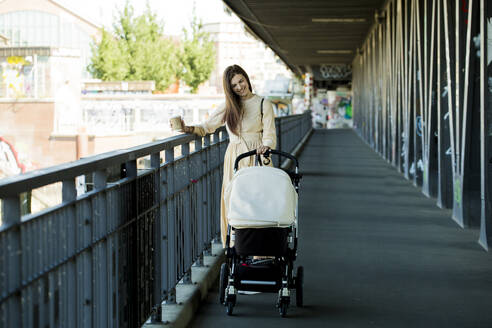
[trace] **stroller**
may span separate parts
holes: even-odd
[[[228,229],[226,243],[226,262],[222,264],[220,271],[219,292],[219,302],[225,306],[228,315],[232,315],[236,302],[238,291],[278,293],[277,307],[281,316],[285,318],[290,302],[291,291],[295,289],[296,306],[303,307],[303,266],[298,266],[295,277],[293,274],[295,261],[297,254],[298,230],[297,205],[299,183],[301,176],[297,158],[288,153],[271,149],[263,155],[268,162],[271,154],[290,158],[295,164],[295,171],[286,171],[268,166],[262,166],[261,159],[254,150],[240,155],[236,158],[234,166],[234,177],[229,185],[225,201],[228,208]],[[244,168],[238,171],[238,164],[241,159],[256,155],[257,166]],[[234,246],[230,244],[234,239]]]

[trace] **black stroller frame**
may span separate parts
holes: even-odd
[[[293,275],[295,261],[297,256],[298,230],[296,217],[295,225],[285,228],[254,228],[234,229],[229,224],[226,241],[226,261],[221,265],[219,287],[219,302],[225,306],[228,315],[232,315],[239,291],[245,291],[278,293],[277,307],[281,316],[285,318],[290,302],[291,290],[295,290],[296,304],[299,308],[303,306],[303,278],[304,274],[302,266],[297,267],[296,276]],[[295,171],[284,170],[290,177],[296,192],[299,193],[299,183],[301,178],[298,161],[296,157],[288,153],[276,150],[268,150],[263,156],[270,162],[270,154],[286,157],[292,160],[295,165]],[[234,173],[238,168],[239,161],[244,158],[256,155],[256,163],[261,166],[261,158],[254,150],[241,154],[236,158],[234,166]],[[231,233],[233,229],[235,233],[235,244],[231,247]]]

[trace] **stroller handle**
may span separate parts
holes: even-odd
[[[273,154],[277,155],[281,157],[286,157],[294,161],[297,170],[299,166],[297,158],[289,153],[273,149],[270,149],[265,152],[264,156],[267,157],[271,154]],[[237,171],[239,163],[240,160],[246,157],[256,155],[256,150],[251,150],[253,151],[246,152],[239,155],[236,159],[234,165],[234,170]]]

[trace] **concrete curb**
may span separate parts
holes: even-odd
[[[225,254],[221,243],[212,244],[212,255],[208,256],[204,256],[204,266],[201,267],[193,266],[191,276],[192,284],[187,284],[179,283],[176,287],[176,304],[162,304],[162,319],[163,323],[147,323],[142,327],[147,328],[165,327],[168,328],[184,328],[188,326],[194,317],[194,315],[202,300],[204,300],[209,290],[214,284],[219,274],[221,265],[225,260]]]

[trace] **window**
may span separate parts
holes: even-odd
[[[0,57],[0,98],[41,98],[50,97],[49,78],[49,73],[48,56],[43,56],[32,55],[28,56],[18,56]]]

